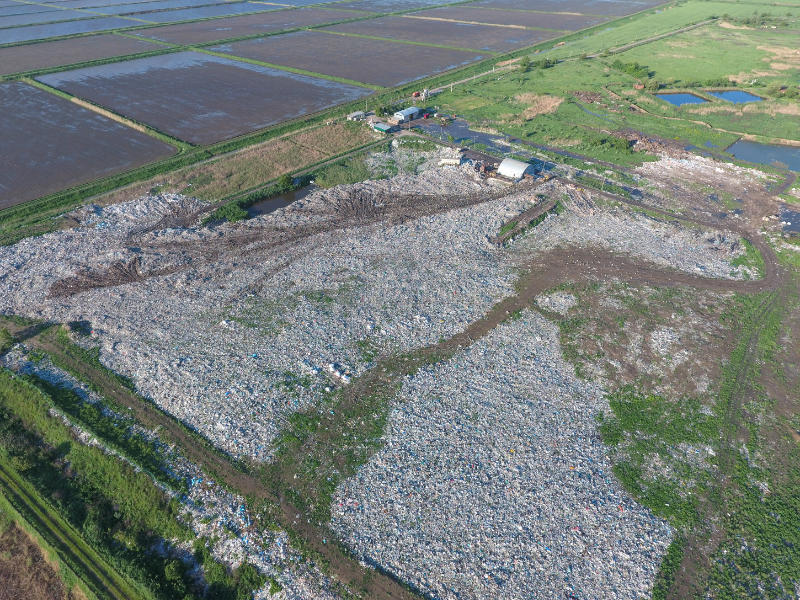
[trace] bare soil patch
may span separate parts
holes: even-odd
[[[563,101],[563,98],[555,96],[543,95],[527,92],[513,97],[516,101],[528,106],[523,110],[522,115],[524,119],[528,120],[538,115],[547,114],[555,112]]]
[[[48,562],[40,547],[20,528],[16,524],[12,524],[0,534],[0,600],[18,600],[24,598],[28,600],[64,600],[76,598],[76,596],[68,592],[58,574],[57,567]]]

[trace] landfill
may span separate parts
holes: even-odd
[[[505,322],[485,338],[444,363],[406,379],[401,394],[393,406],[382,449],[353,477],[338,487],[332,506],[334,527],[350,547],[367,563],[378,564],[433,597],[447,599],[530,598],[533,589],[540,598],[603,598],[636,600],[649,594],[662,557],[673,536],[669,526],[633,501],[612,475],[611,466],[596,429],[595,414],[608,408],[601,387],[576,378],[570,365],[562,359],[557,328],[534,311],[526,310],[519,319]]]

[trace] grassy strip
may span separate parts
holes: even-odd
[[[110,414],[100,405],[85,401],[73,391],[55,386],[38,377],[31,377],[27,379],[50,398],[55,406],[67,415],[73,422],[94,435],[106,445],[146,471],[151,477],[175,491],[185,491],[187,482],[173,474],[166,460],[167,454],[162,445],[136,432],[132,427],[137,424],[131,417]]]
[[[142,597],[100,557],[57,512],[53,510],[29,484],[23,480],[11,465],[5,452],[0,450],[0,484],[3,498],[35,528],[39,535],[43,537],[51,547],[55,548],[62,561],[99,597],[126,600],[133,600]]]
[[[765,273],[765,266],[764,259],[759,250],[750,242],[744,238],[741,240],[746,252],[730,262],[734,267],[743,266],[756,273],[759,279],[764,277]]]
[[[169,420],[173,426],[178,427],[182,434],[191,438],[198,443],[207,451],[233,465],[241,472],[246,472],[247,468],[242,462],[236,461],[212,444],[198,432],[188,427],[184,423],[165,413],[151,401],[139,395],[130,379],[113,371],[101,363],[99,357],[99,348],[87,349],[74,343],[64,327],[56,326],[41,333],[42,339],[52,345],[53,351],[45,352],[55,365],[86,384],[96,393],[102,396],[111,407],[120,412],[127,413],[131,408],[118,402],[109,388],[116,385],[160,417]],[[154,419],[152,424],[140,419],[145,427],[158,427],[158,419]],[[169,433],[162,428],[159,435],[163,437]],[[209,475],[213,476],[214,472],[208,471]]]
[[[150,126],[119,114],[84,99],[80,98],[34,79],[25,78],[24,82],[43,91],[47,92],[79,105],[89,110],[93,110],[106,117],[128,126],[136,130],[147,134],[182,151],[188,150],[192,145],[162,132]]]
[[[84,446],[75,440],[70,430],[51,411],[55,404],[50,396],[24,379],[4,370],[0,374],[0,438],[9,451],[9,462],[21,466],[25,476],[39,492],[56,499],[53,509],[83,535],[75,538],[96,554],[95,565],[103,559],[137,583],[138,591],[134,593],[129,587],[119,598],[150,598],[158,600],[213,598],[219,600],[247,598],[266,581],[250,565],[244,564],[231,575],[224,566],[211,557],[204,539],[195,542],[195,557],[204,568],[204,577],[208,592],[191,574],[192,567],[170,557],[163,557],[152,551],[153,545],[166,541],[191,539],[193,533],[176,519],[180,511],[178,501],[167,497],[145,473],[134,471],[129,465],[95,447]]]
[[[60,555],[53,544],[49,543],[31,522],[6,498],[4,494],[0,492],[0,534],[9,525],[14,524],[33,540],[42,552],[49,564],[55,564],[55,570],[67,590],[77,590],[89,600],[98,600],[98,598],[78,575]],[[0,454],[0,463],[5,459]]]
[[[630,192],[625,188],[617,184],[607,180],[583,174],[578,174],[574,176],[574,181],[588,187],[620,196],[628,200],[632,199]]]

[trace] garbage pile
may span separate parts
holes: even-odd
[[[211,227],[152,229],[171,215],[195,209],[192,201],[177,195],[151,196],[108,207],[90,206],[73,213],[81,225],[0,248],[0,311],[59,321],[88,321],[103,364],[133,379],[137,390],[232,454],[266,460],[271,454],[270,444],[291,412],[310,407],[324,389],[343,385],[370,365],[375,353],[411,350],[453,335],[484,314],[495,302],[512,293],[515,271],[486,240],[501,227],[504,217],[526,208],[530,194],[516,194],[480,203],[493,193],[458,166],[315,192],[281,211],[240,223]],[[338,222],[335,212],[356,192],[383,199],[370,210],[392,212],[392,200],[418,194],[422,202],[395,210],[396,224],[386,225],[378,212],[369,225],[354,228]],[[136,256],[137,280],[111,286],[101,279],[99,285],[74,294],[51,295],[54,284],[82,272],[98,273],[114,264],[128,264]],[[444,189],[455,201],[476,196],[476,203],[457,209],[427,214]],[[314,232],[275,248],[270,241],[305,229]],[[347,372],[328,373],[326,364],[347,365]]]
[[[384,446],[356,475],[338,487],[332,506],[334,527],[349,546],[366,562],[377,564],[434,597],[446,599],[530,598],[534,589],[536,597],[637,599],[648,596],[662,557],[673,536],[668,525],[634,502],[613,477],[604,446],[596,433],[595,414],[607,408],[601,388],[574,377],[571,366],[562,360],[557,328],[533,311],[525,310],[519,319],[504,322],[485,338],[449,360],[407,379],[390,415]]]
[[[733,266],[730,262],[746,253],[739,235],[721,230],[705,230],[686,227],[676,223],[617,208],[605,209],[596,207],[591,211],[583,211],[582,215],[574,211],[565,212],[558,218],[546,218],[535,230],[535,234],[522,237],[514,242],[518,248],[541,252],[555,248],[567,248],[573,246],[605,248],[649,261],[658,265],[708,277],[731,279],[757,278],[758,274],[752,273],[745,265]]]

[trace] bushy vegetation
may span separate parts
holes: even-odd
[[[307,183],[307,178],[294,179],[288,174],[283,174],[275,183],[264,189],[252,192],[244,196],[227,202],[212,212],[209,216],[204,219],[204,224],[220,221],[236,222],[249,218],[248,208],[259,202],[267,200],[278,195],[292,191],[301,187]]]
[[[610,65],[615,69],[638,79],[645,80],[653,76],[654,74],[647,66],[641,65],[637,62],[624,62],[619,59],[615,59]]]
[[[201,555],[208,593],[192,579],[190,573],[192,566],[154,551],[162,540],[188,540],[191,536],[190,530],[178,520],[179,504],[165,495],[146,474],[96,447],[86,446],[78,441],[67,426],[50,413],[56,404],[42,389],[5,369],[0,374],[0,444],[14,468],[45,498],[49,499],[56,511],[80,533],[85,541],[118,571],[134,581],[145,598],[161,600],[212,598],[216,600],[247,600],[265,582],[250,565],[244,565],[232,574],[211,558],[207,550]]]
[[[6,328],[0,328],[0,354],[7,352],[14,344],[14,338]]]
[[[133,419],[113,414],[100,405],[86,402],[73,391],[55,386],[42,379],[28,376],[27,379],[49,397],[55,406],[69,416],[71,420],[96,436],[109,446],[120,453],[145,470],[158,481],[176,490],[185,487],[185,481],[173,474],[166,460],[167,454],[162,446],[156,442],[147,438],[133,429],[135,423]]]
[[[314,175],[314,181],[317,186],[324,188],[329,188],[338,185],[355,183],[376,178],[376,177],[366,164],[366,156],[362,154],[347,158],[320,168]]]

